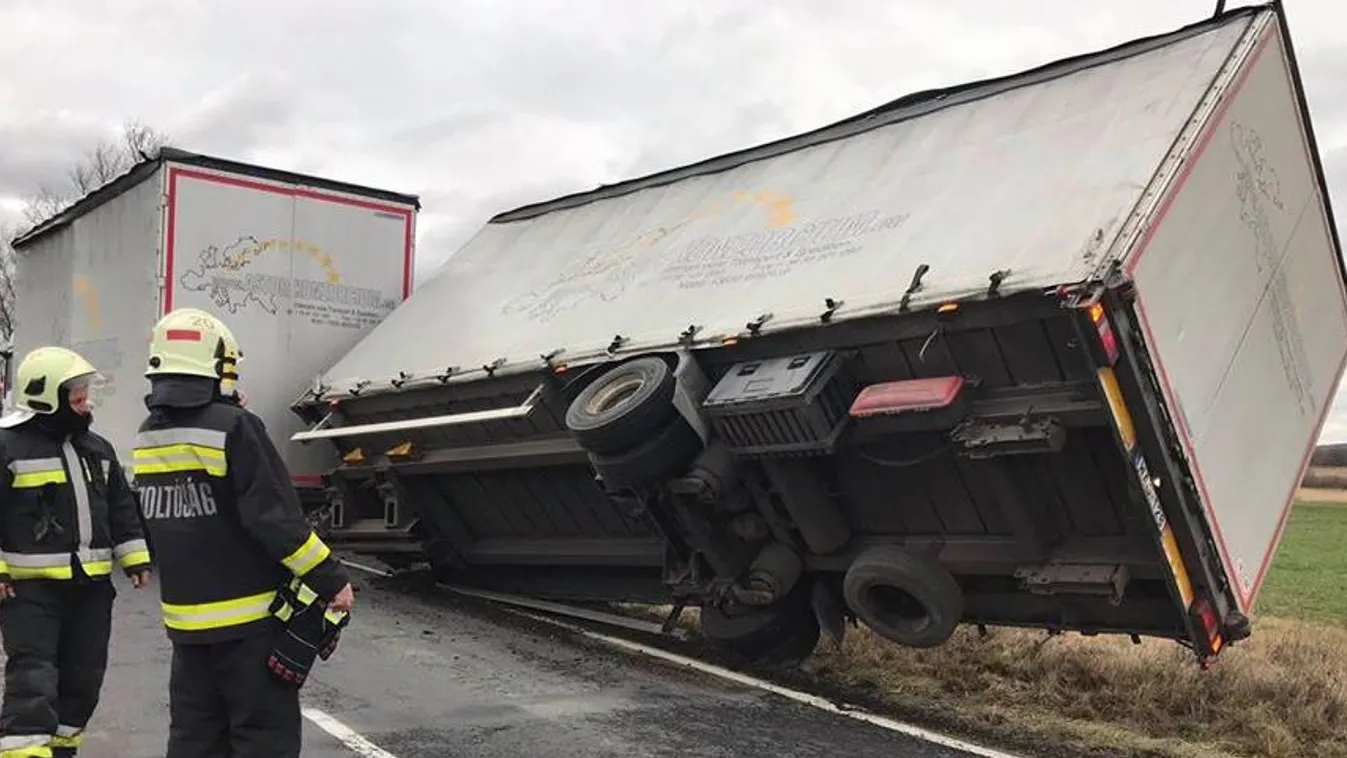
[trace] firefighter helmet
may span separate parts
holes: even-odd
[[[168,313],[154,326],[151,337],[150,352],[145,377],[169,374],[198,376],[220,380],[223,394],[232,393],[238,380],[238,365],[242,360],[242,353],[238,343],[231,331],[222,321],[206,311],[193,308],[181,308]]]
[[[91,380],[97,373],[96,368],[80,354],[66,348],[55,346],[44,346],[29,352],[23,359],[16,370],[15,383],[15,408],[26,414],[52,414],[56,412],[61,401],[61,388],[76,380]]]

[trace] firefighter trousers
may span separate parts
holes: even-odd
[[[224,642],[197,644],[174,643],[170,679],[170,731],[165,758],[296,758],[300,755],[302,726],[298,690],[281,683],[266,665],[277,633],[275,629]]]
[[[83,737],[83,730],[98,705],[108,659],[112,612],[116,591],[110,579],[89,580],[20,580],[14,584],[15,596],[0,602],[0,632],[6,657],[3,700],[0,704],[0,758],[44,758],[49,755],[73,755]]]

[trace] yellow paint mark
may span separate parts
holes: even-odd
[[[221,264],[224,268],[237,271],[245,266],[265,252],[272,251],[300,253],[312,259],[325,271],[327,284],[340,284],[341,276],[330,255],[323,252],[321,247],[315,243],[283,238],[273,238],[257,242],[255,245],[230,252],[224,254]]]
[[[1168,563],[1175,578],[1182,601],[1185,609],[1191,607],[1194,597],[1190,578],[1182,561],[1176,537],[1170,524],[1166,523],[1161,533],[1163,549]]]
[[[74,295],[80,299],[84,308],[86,321],[92,337],[101,337],[101,311],[98,291],[87,277],[82,275],[75,275],[72,282]]]
[[[773,228],[779,228],[791,224],[795,219],[795,212],[793,206],[793,199],[788,196],[780,194],[771,190],[762,190],[754,197],[754,201],[768,213],[768,225]]]

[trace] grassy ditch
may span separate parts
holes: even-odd
[[[1066,636],[1049,638],[1042,632],[994,628],[985,639],[964,628],[944,647],[927,651],[904,649],[886,642],[862,628],[850,630],[841,650],[825,639],[803,668],[813,685],[855,697],[901,716],[1013,746],[1053,745],[1048,754],[1179,757],[1242,756],[1347,758],[1347,537],[1347,504],[1299,503],[1293,513],[1254,617],[1254,636],[1225,652],[1213,670],[1201,672],[1187,651],[1173,643],[1150,639],[1137,646],[1125,638]]]

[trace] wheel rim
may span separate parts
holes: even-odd
[[[611,383],[595,394],[584,406],[586,414],[596,416],[609,411],[627,402],[638,393],[645,384],[644,378],[638,375],[633,375]]]
[[[922,632],[933,623],[929,610],[919,599],[902,589],[894,586],[884,585],[874,585],[866,592],[866,604],[876,619],[893,628],[909,634]]]

